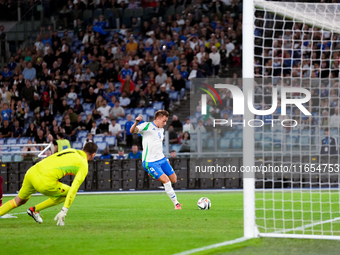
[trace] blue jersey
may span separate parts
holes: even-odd
[[[6,120],[10,121],[11,119],[11,113],[12,113],[11,109],[6,109],[8,110],[2,110],[1,115],[2,113],[3,119],[3,121]]]
[[[126,133],[127,135],[131,135],[130,129],[134,123],[135,122],[129,121],[125,123],[125,127]]]
[[[121,71],[122,79],[126,79],[126,76],[129,75],[132,77],[133,72],[132,71],[130,68],[126,70],[124,67]]]
[[[128,155],[128,159],[141,159],[142,157],[142,153],[138,151],[136,154],[133,154],[133,152],[130,152]]]
[[[117,159],[125,159],[125,156],[119,156],[118,154]]]

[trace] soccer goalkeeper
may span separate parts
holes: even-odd
[[[37,223],[42,223],[43,221],[39,214],[39,211],[64,202],[64,206],[54,219],[57,223],[57,225],[64,225],[65,216],[73,201],[80,186],[83,182],[88,172],[88,162],[94,159],[98,148],[96,144],[92,142],[88,142],[82,150],[68,149],[56,153],[43,160],[30,168],[27,172],[24,179],[22,187],[19,192],[18,196],[2,205],[0,208],[0,217],[13,209],[26,203],[32,194],[39,192],[49,197],[47,200],[27,210],[28,215],[32,217]],[[67,175],[76,175],[71,186],[66,185],[57,181]]]

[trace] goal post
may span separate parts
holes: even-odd
[[[244,237],[277,237],[340,240],[340,160],[339,152],[340,132],[340,106],[339,102],[340,90],[340,42],[340,8],[339,4],[278,2],[255,0],[246,0],[243,4],[243,55],[242,64],[244,97],[247,98],[248,89],[254,89],[254,104],[264,108],[260,110],[270,109],[277,89],[278,101],[282,100],[283,92],[290,99],[300,99],[306,97],[301,93],[286,93],[285,88],[301,88],[307,90],[312,94],[310,100],[302,105],[312,115],[307,115],[294,105],[287,105],[287,114],[283,115],[280,104],[270,118],[252,114],[248,109],[247,100],[245,100],[244,119],[256,119],[263,120],[265,124],[261,127],[251,127],[247,124],[243,128],[243,166],[256,169],[243,174],[244,214]],[[275,120],[279,125],[273,124],[270,119]],[[292,126],[280,124],[290,122]]]

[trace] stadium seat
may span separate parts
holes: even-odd
[[[76,140],[80,141],[83,145],[84,143],[87,139],[87,137],[81,137]]]
[[[162,110],[163,108],[163,102],[154,102],[153,104],[153,108],[157,111],[158,110]]]
[[[87,115],[92,114],[92,110],[85,110],[85,114]]]
[[[103,142],[103,136],[94,136],[93,141],[96,143]]]
[[[143,16],[143,8],[141,7],[139,7],[133,10],[133,17],[138,18]]]
[[[5,139],[4,138],[0,138],[0,145],[3,145],[5,143]]]
[[[191,81],[186,81],[186,88],[185,89],[189,91],[190,91],[191,87]]]
[[[222,149],[229,149],[230,147],[230,139],[225,137],[219,140],[219,147]]]
[[[79,150],[81,150],[83,147],[83,143],[79,142],[73,142],[72,147],[73,148]]]
[[[92,20],[92,10],[88,10],[88,9],[84,11],[83,14],[83,19],[86,24],[85,25],[89,24]],[[60,36],[63,37],[63,36],[64,35]]]
[[[8,154],[4,154],[6,155],[2,155],[1,158],[1,162],[12,162],[12,155]]]
[[[8,145],[13,145],[17,144],[17,138],[8,138],[6,142]]]
[[[242,149],[243,147],[243,139],[241,138],[235,138],[231,139],[231,148],[234,149]]]
[[[148,108],[145,110],[145,114],[150,117],[153,117],[156,111],[154,108]]]
[[[85,113],[83,113],[81,114],[82,118],[82,121],[85,121],[87,116]]]
[[[185,9],[186,8],[182,5],[181,5],[177,7],[175,11],[176,14],[182,14]]]
[[[105,9],[103,15],[104,15],[104,19],[106,20],[110,20],[111,18],[112,16],[113,18],[113,14],[110,8],[106,8],[108,9]]]
[[[177,91],[173,91],[169,93],[169,97],[171,101],[178,101],[179,99],[179,92]]]
[[[168,7],[164,15],[163,16],[163,20],[165,21],[167,20],[167,16],[169,15],[173,16],[175,14],[175,10],[174,6],[170,6],[169,9]]]
[[[142,108],[137,108],[133,109],[133,114],[137,115],[142,114],[144,113],[144,109]]]
[[[102,152],[104,149],[108,147],[108,146],[107,142],[98,142],[96,143],[98,147],[98,152]]]
[[[11,150],[9,151],[13,152],[17,152],[23,150],[19,147],[13,147],[9,149]]]
[[[105,138],[104,136],[104,141],[107,142],[108,145],[113,146],[116,144],[116,137],[114,136],[106,136]]]
[[[77,138],[79,138],[79,139],[83,137],[85,137],[86,139],[87,135],[88,132],[84,130],[81,131],[80,130],[77,134]]]
[[[63,116],[61,115],[57,115],[53,118],[58,122],[60,121],[61,122],[63,118]]]
[[[117,123],[121,125],[122,129],[124,127],[126,122],[128,121],[126,120],[119,120]]]
[[[152,7],[148,7],[144,9],[143,18],[143,20],[151,20],[152,16],[153,11],[154,13],[154,8]]]
[[[84,111],[87,110],[91,110],[92,113],[93,106],[92,108],[92,104],[86,103],[84,103],[83,106]]]
[[[16,162],[21,162],[22,160],[22,156],[19,154],[17,154],[13,156],[13,161]]]
[[[93,18],[94,19],[99,19],[99,16],[103,14],[102,11],[103,10],[99,8],[95,10],[94,9]]]
[[[21,144],[26,144],[29,142],[27,141],[31,139],[28,137],[22,137],[18,139],[18,143]]]

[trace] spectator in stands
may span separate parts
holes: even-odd
[[[127,149],[131,149],[133,140],[133,136],[131,132],[130,131],[131,126],[135,123],[132,121],[132,117],[129,113],[127,116],[127,121],[124,126],[125,127],[126,143]]]
[[[24,153],[27,152],[33,152],[37,151],[37,148],[34,146],[25,146],[27,147],[23,147],[21,156],[24,157],[24,160],[28,159],[32,159],[35,155],[36,154],[30,153]],[[32,141],[29,139],[27,142],[27,144],[32,144]]]
[[[26,131],[25,137],[36,137],[37,135],[37,130],[35,125],[33,124],[35,123],[30,123],[30,124],[27,130]]]
[[[158,87],[162,85],[166,80],[168,78],[166,74],[164,72],[163,74],[163,70],[162,68],[158,68],[158,74],[155,79],[156,85]]]
[[[0,134],[1,132],[0,138],[7,138],[11,137],[11,128],[9,126],[9,122],[8,120],[4,120],[3,123],[2,127],[0,129]]]
[[[107,106],[107,101],[105,99],[102,101],[102,105],[98,108],[97,109],[97,110],[103,120],[105,118],[110,115],[109,114],[111,108],[108,104]]]
[[[203,120],[199,120],[198,123],[198,124],[195,130],[195,133],[202,132],[200,133],[205,133],[206,131],[206,129],[205,129]]]
[[[179,152],[190,152],[190,136],[189,132],[185,131],[187,132],[183,132],[183,135],[181,141],[182,146],[181,147]]]
[[[92,126],[90,130],[91,134],[94,135],[102,133],[101,132],[99,128],[97,128],[97,123],[94,121],[92,121]]]
[[[334,114],[330,117],[330,127],[333,128],[338,128],[339,130],[340,124],[339,108],[337,106],[334,110]]]
[[[176,154],[176,151],[175,150],[171,150],[170,153],[170,159],[174,159],[178,158]]]
[[[172,126],[173,126],[173,127],[176,132],[180,130],[182,130],[183,126],[183,125],[179,120],[177,115],[173,115],[172,120],[173,121],[169,124]]]
[[[100,130],[102,134],[103,132],[104,136],[107,135],[108,131],[109,133],[109,127],[110,125],[108,117],[105,117],[98,126],[98,127]]]
[[[88,90],[88,93],[86,97],[85,96],[85,101],[86,103],[90,103],[92,104],[96,102],[97,95],[94,92],[93,86],[92,88],[91,86]]]
[[[120,106],[124,108],[127,108],[129,105],[131,101],[126,92],[124,91],[123,91],[120,98],[119,97]]]
[[[17,120],[14,121],[14,126],[12,128],[11,137],[14,138],[20,138],[22,136],[23,130],[19,125],[19,121]]]
[[[81,105],[80,100],[78,97],[75,102],[74,109],[74,113],[79,115],[80,113],[84,112],[82,104]]]
[[[132,153],[131,151],[128,155],[128,159],[140,159],[142,158],[142,154],[139,150],[138,152],[138,146],[136,145],[132,145]]]
[[[209,54],[209,57],[212,61],[212,65],[214,72],[215,77],[218,78],[220,77],[218,77],[220,66],[220,62],[221,56],[220,58],[220,53],[217,52],[217,50],[216,46],[212,46],[211,50],[213,51]]]
[[[187,118],[186,120],[186,124],[183,125],[183,133],[187,132],[189,133],[194,132],[194,127],[190,122],[190,118]]]
[[[77,122],[74,123],[75,133],[78,133],[78,131],[85,130],[86,128],[85,124],[82,120],[82,117],[83,116],[79,115],[77,117]]]
[[[122,78],[119,74],[118,76],[118,80],[122,83],[121,88],[121,93],[125,92],[128,97],[134,90],[134,84],[132,80],[130,75],[126,75],[126,79],[122,79]]]
[[[4,103],[3,106],[3,110],[1,111],[2,121],[0,122],[4,122],[5,120],[10,121],[12,121],[12,110],[8,108],[8,104],[6,103]]]
[[[42,144],[47,142],[47,140],[45,136],[44,137],[44,132],[40,129],[39,131],[38,129],[37,136],[36,136],[34,141],[35,143],[36,144]]]
[[[160,91],[158,95],[157,96],[157,101],[162,102],[163,102],[164,108],[167,111],[169,111],[169,103],[170,105],[169,93],[166,92],[166,85],[164,84],[160,86]]]
[[[91,142],[93,142],[93,134],[92,133],[88,133],[87,135],[87,139],[84,141],[83,146],[84,147],[86,143]]]
[[[335,138],[331,137],[330,137],[329,133],[329,129],[327,126],[324,130],[325,138],[322,139],[321,149],[320,154],[337,154],[337,146]]]
[[[54,119],[54,118],[50,113],[50,112],[49,108],[46,108],[45,111],[45,113],[43,117],[42,116],[42,121],[46,123],[47,127],[48,126],[52,125],[52,123]]]
[[[98,158],[102,160],[109,159],[113,159],[113,156],[109,153],[109,149],[106,147],[103,152],[101,156]]]
[[[109,114],[110,117],[118,118],[119,117],[124,117],[125,115],[125,113],[124,108],[120,106],[120,102],[121,101],[117,100],[116,99],[115,106],[110,109]]]
[[[36,92],[34,87],[31,85],[31,81],[28,79],[25,80],[26,85],[21,91],[20,97],[25,100],[26,103],[29,104],[33,101],[34,97],[34,93]]]
[[[212,119],[210,118],[207,119],[207,123],[208,124],[204,125],[206,132],[212,133],[214,129],[212,122]]]
[[[171,124],[168,128],[169,136],[169,143],[172,144],[177,144],[178,142],[178,136],[176,132],[175,132],[173,127]]]
[[[131,51],[136,51],[138,47],[138,45],[134,40],[133,36],[131,35],[128,42],[126,46],[126,51],[129,53],[133,52]],[[132,76],[132,73],[129,75]]]
[[[109,135],[116,136],[116,139],[119,140],[122,138],[121,132],[122,132],[120,124],[116,123],[116,118],[112,118],[111,121],[111,125],[109,127]]]
[[[36,78],[36,69],[32,66],[32,62],[28,62],[27,65],[27,67],[23,70],[22,74],[23,74],[25,80],[27,80],[34,81],[32,80]]]
[[[119,147],[118,152],[118,156],[117,154],[116,159],[125,159],[124,153],[124,149],[121,147]]]
[[[182,99],[186,100],[185,93],[186,82],[185,81],[182,77],[182,76],[179,72],[174,78],[173,83],[173,87],[171,89],[175,91],[179,91],[180,93],[181,98],[184,98]]]

